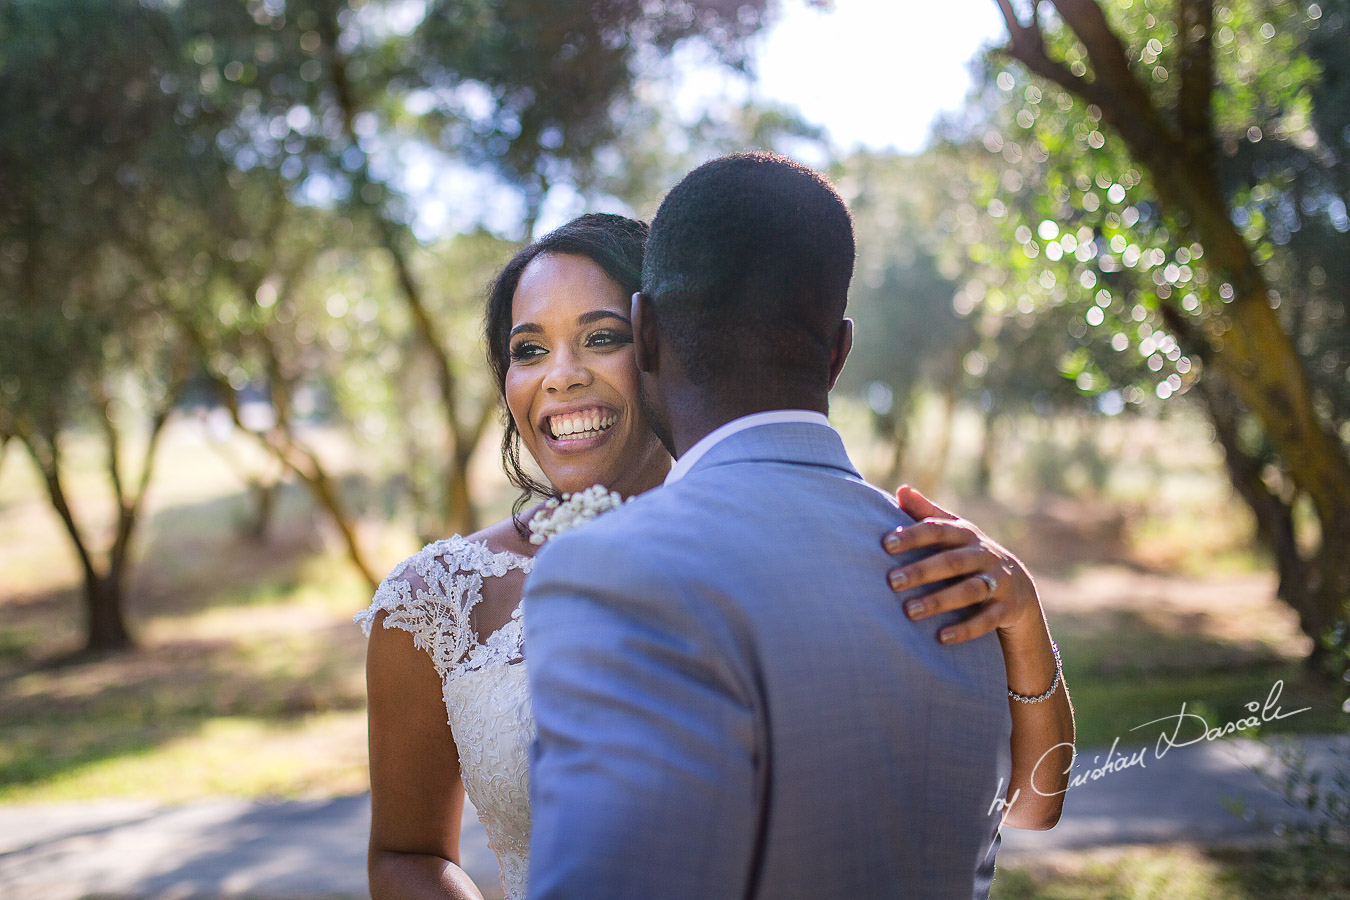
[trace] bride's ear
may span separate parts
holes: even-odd
[[[636,363],[639,371],[648,374],[655,374],[658,368],[659,356],[655,313],[649,298],[639,291],[632,295],[630,315],[633,331]]]
[[[834,345],[831,351],[829,389],[833,388],[843,368],[853,344],[853,334],[854,322],[849,318],[845,317],[842,321],[836,336]]]

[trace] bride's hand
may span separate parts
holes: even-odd
[[[949,610],[974,607],[973,615],[940,631],[939,638],[944,644],[964,642],[998,629],[1006,637],[1029,622],[1038,627],[1043,620],[1039,599],[1033,582],[1020,560],[969,522],[938,506],[906,484],[896,491],[900,507],[917,522],[889,533],[883,539],[883,547],[894,556],[925,547],[939,551],[887,573],[892,590],[900,592],[951,579],[961,579],[932,593],[908,600],[904,605],[906,616],[917,621]]]

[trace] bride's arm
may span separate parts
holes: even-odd
[[[1010,697],[1012,767],[1004,823],[1018,828],[1041,830],[1051,828],[1059,819],[1072,763],[1075,734],[1072,708],[1034,581],[1019,560],[972,524],[936,506],[910,487],[902,487],[898,494],[901,507],[919,522],[887,535],[883,544],[892,555],[927,547],[938,552],[890,573],[894,590],[904,591],[952,578],[967,577],[906,604],[905,614],[916,620],[967,606],[975,608],[968,618],[939,632],[941,640],[950,644],[973,639],[996,629],[1003,651],[1009,690],[1027,698],[1039,698],[1053,686],[1051,694],[1034,702],[1020,702]],[[994,579],[992,587],[981,575]]]
[[[378,615],[370,634],[367,656],[368,713],[372,814],[368,862],[369,886],[372,900],[391,898],[482,899],[482,895],[458,865],[460,828],[464,797],[457,751],[446,718],[440,679],[428,654],[414,645],[413,636],[404,630],[383,628],[384,613]]]

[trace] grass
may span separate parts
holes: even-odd
[[[1291,613],[1264,595],[1262,579],[1236,578],[1201,586],[1189,580],[1122,575],[1119,583],[1150,586],[1100,608],[1050,604],[1052,627],[1063,652],[1065,676],[1074,701],[1079,747],[1107,746],[1119,736],[1122,745],[1153,743],[1174,721],[1141,728],[1146,723],[1185,711],[1202,716],[1213,727],[1251,716],[1250,703],[1263,709],[1276,689],[1278,707],[1286,717],[1265,722],[1258,731],[1244,730],[1246,736],[1345,730],[1350,724],[1334,686],[1303,664],[1307,643],[1298,633]],[[1101,572],[1069,582],[1068,589],[1095,598],[1103,580]],[[1227,609],[1214,608],[1217,598],[1227,596]],[[1187,728],[1178,739],[1199,734],[1195,728]]]
[[[1345,900],[1350,897],[1350,856],[1313,844],[1294,844],[1276,847],[1204,849],[1180,845],[1055,855],[1055,860],[999,866],[990,900],[1231,900]]]
[[[213,716],[184,729],[180,721],[138,726],[121,725],[118,738],[109,744],[96,724],[74,730],[60,746],[44,745],[39,732],[19,732],[16,742],[28,766],[4,765],[6,780],[17,776],[0,796],[10,803],[73,802],[119,796],[148,797],[170,803],[221,795],[289,799],[362,792],[367,786],[364,755],[365,721],[362,712],[305,715],[283,723],[272,717]],[[41,759],[51,759],[50,765],[33,764]]]
[[[297,590],[300,599],[285,603],[253,603],[179,616],[159,616],[143,624],[141,650],[122,657],[13,666],[2,691],[5,701],[0,717],[0,802],[67,801],[113,796],[148,796],[168,801],[217,794],[286,798],[360,791],[365,786],[364,695],[362,676],[363,640],[345,610],[335,614],[303,600],[305,590]],[[349,579],[333,578],[334,596],[355,595]]]

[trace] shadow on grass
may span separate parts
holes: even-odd
[[[239,717],[262,720],[278,727],[299,726],[310,714],[363,709],[365,696],[353,674],[361,669],[365,643],[356,627],[342,621],[290,635],[260,635],[246,643],[186,641],[167,643],[122,655],[69,664],[56,669],[39,661],[0,683],[0,784],[13,788],[45,783],[106,761],[149,754],[170,741],[197,733],[212,719]]]
[[[1183,705],[1215,727],[1251,716],[1255,702],[1257,714],[1272,700],[1285,715],[1308,706],[1307,711],[1265,723],[1258,734],[1343,731],[1347,725],[1335,687],[1299,658],[1284,656],[1259,639],[1229,640],[1207,632],[1206,614],[1111,608],[1094,613],[1060,613],[1055,619],[1055,632],[1063,654],[1065,676],[1074,704],[1079,747],[1107,746],[1119,736],[1122,746],[1156,741],[1160,726],[1131,730],[1162,717],[1179,715]]]
[[[320,528],[326,528],[303,489],[287,485],[281,492],[267,541],[241,537],[237,526],[249,500],[242,494],[162,510],[144,524],[140,556],[129,586],[128,616],[142,646],[130,653],[95,656],[77,654],[83,612],[80,586],[66,586],[5,601],[0,641],[0,784],[10,788],[43,784],[106,761],[149,754],[173,740],[195,734],[214,718],[245,717],[285,726],[318,712],[360,710],[365,702],[360,680],[365,644],[359,629],[344,617],[344,609],[358,610],[365,600],[365,586],[342,569],[343,559],[323,554]],[[356,477],[342,488],[353,495],[380,489]]]

